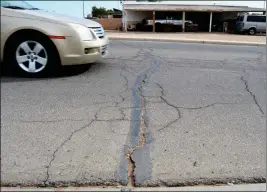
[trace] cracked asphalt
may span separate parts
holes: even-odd
[[[174,186],[204,184],[266,182],[266,48],[260,47],[153,42],[131,41],[111,41],[109,57],[101,62],[93,65],[87,70],[77,75],[42,79],[27,79],[11,77],[2,77],[1,90],[1,178],[2,186],[71,186],[94,185],[137,186]]]

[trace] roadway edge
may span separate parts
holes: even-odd
[[[118,192],[131,191],[135,192],[136,191],[261,191],[266,192],[266,183],[261,183],[257,184],[240,184],[236,185],[232,184],[216,186],[198,186],[176,187],[141,187],[131,188],[119,186],[117,187],[100,187],[102,186],[96,187],[64,187],[52,188],[46,187],[42,188],[32,187],[1,187],[1,191],[54,191],[113,191]]]
[[[209,40],[199,40],[187,39],[182,40],[174,39],[170,40],[170,39],[149,38],[135,37],[113,37],[108,35],[109,39],[112,40],[126,40],[135,41],[133,40],[140,41],[151,41],[168,42],[173,42],[190,43],[194,43],[211,44],[229,45],[240,45],[253,46],[266,47],[266,44],[262,43],[244,42],[225,41]]]

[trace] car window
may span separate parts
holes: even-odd
[[[247,21],[250,22],[262,22],[264,21],[260,18],[263,16],[247,16]],[[265,21],[266,23],[266,20]]]
[[[261,16],[259,17],[261,22],[265,22],[266,24],[266,16]]]
[[[237,21],[243,21],[244,17],[245,16],[238,16]]]
[[[26,2],[24,1],[1,1],[1,7],[13,8],[11,7],[16,8],[14,7],[25,9],[34,9],[34,7]]]

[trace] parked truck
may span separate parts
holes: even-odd
[[[165,18],[167,19],[156,19],[155,22],[155,27],[157,32],[168,31],[176,32],[178,31],[182,31],[182,29],[183,21],[170,18]],[[153,27],[153,20],[149,19],[144,19],[143,18],[142,23],[137,23],[135,27],[136,31],[151,31]],[[185,20],[185,31],[197,31],[198,25],[189,20]]]

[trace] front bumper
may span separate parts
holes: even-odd
[[[97,38],[96,40],[90,41],[83,41],[76,37],[66,37],[66,39],[61,40],[53,40],[58,50],[60,57],[62,66],[63,65],[76,65],[92,63],[96,62],[102,59],[108,55],[108,45],[109,41],[107,36],[106,36],[102,38]]]

